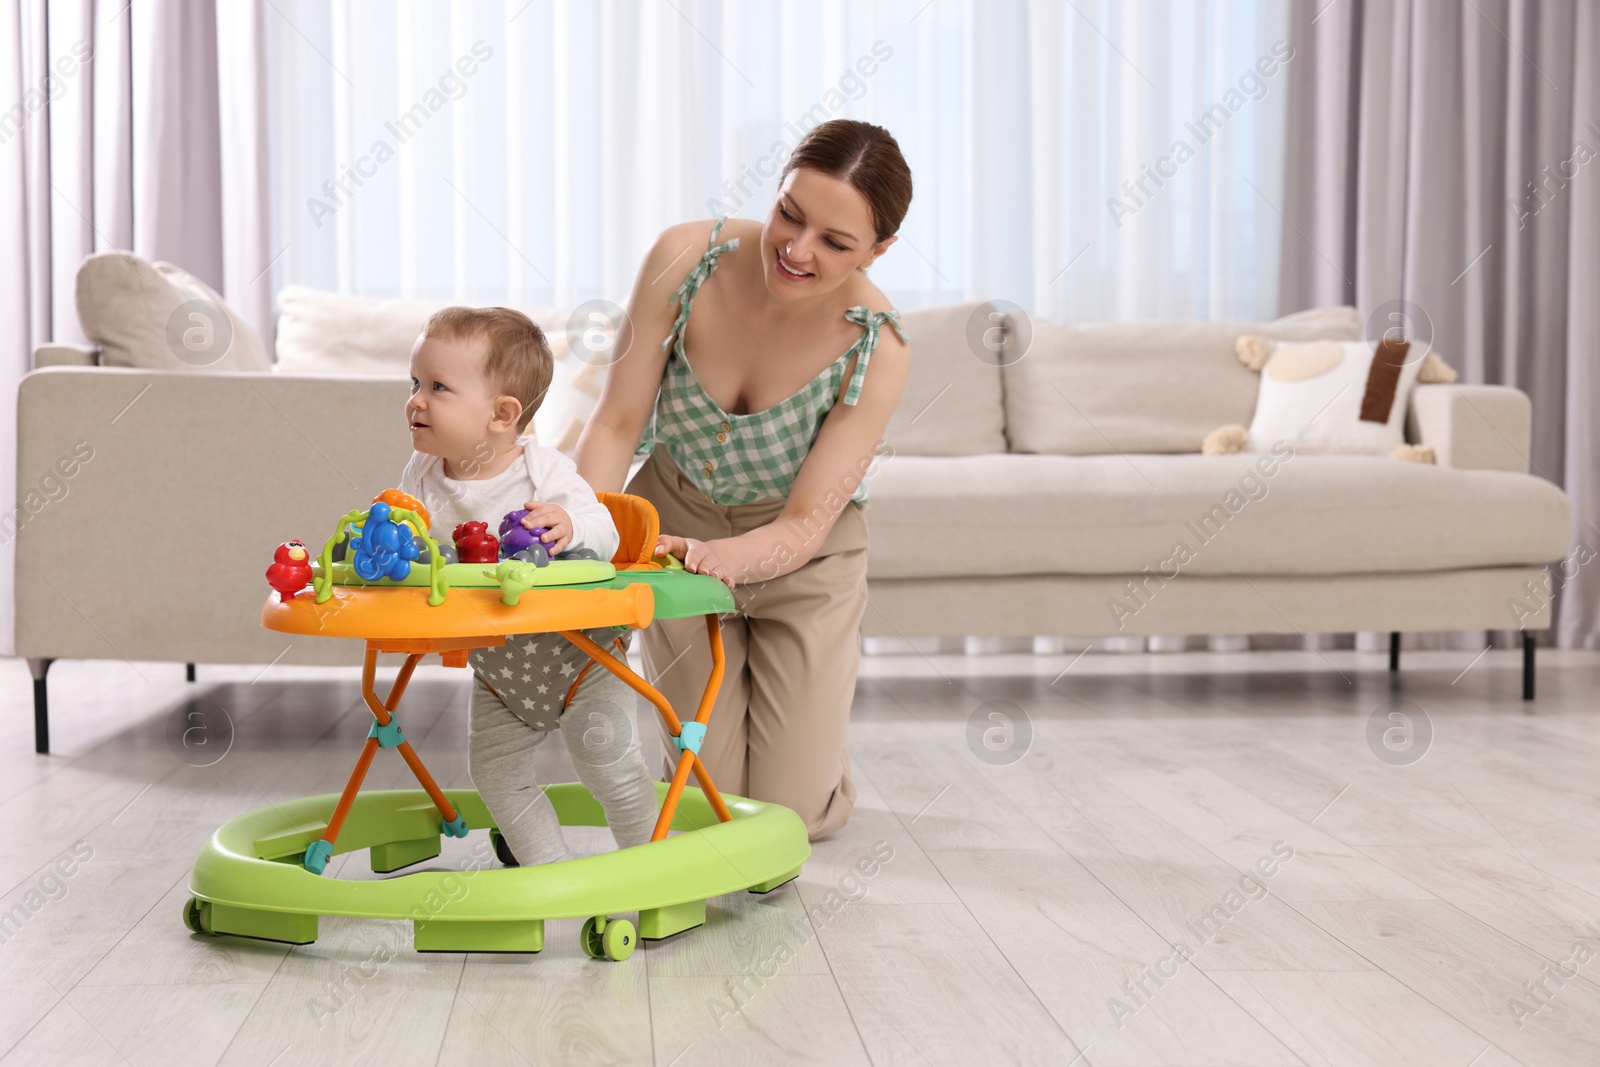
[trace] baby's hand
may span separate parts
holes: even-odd
[[[545,546],[548,555],[552,558],[564,551],[574,535],[569,514],[557,504],[530,501],[523,504],[529,513],[520,521],[525,528],[544,526],[547,532],[539,538]]]

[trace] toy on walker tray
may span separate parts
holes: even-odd
[[[581,551],[551,558],[539,533],[521,526],[522,511],[504,516],[498,540],[483,521],[461,523],[446,546],[430,537],[428,512],[413,497],[392,488],[341,517],[314,560],[304,542],[291,539],[278,548],[265,576],[272,588],[262,609],[262,626],[284,633],[365,640],[362,693],[374,720],[343,793],[275,802],[230,820],[213,834],[196,859],[183,917],[190,930],[304,944],[316,940],[319,915],[411,920],[418,951],[535,952],[542,950],[546,919],[585,917],[579,944],[591,958],[625,959],[638,938],[660,939],[704,924],[706,898],[736,891],[767,892],[795,878],[810,852],[805,825],[788,807],[719,794],[698,754],[724,670],[718,615],[735,609],[732,596],[721,580],[687,571],[672,557],[652,557],[660,526],[653,506],[639,497],[600,492],[622,537],[618,553],[607,563]],[[656,783],[662,806],[650,843],[557,863],[476,871],[428,870],[372,882],[323,877],[332,856],[367,849],[374,872],[388,873],[441,855],[441,836],[465,837],[474,828],[499,837],[486,807],[473,789],[441,789],[402,730],[396,712],[408,682],[422,656],[437,652],[446,666],[467,667],[471,649],[503,645],[508,634],[558,633],[588,653],[594,666],[610,671],[656,706],[681,752],[671,783]],[[620,631],[647,627],[654,619],[704,616],[713,659],[710,674],[693,719],[683,721],[660,692],[581,631],[605,626]],[[563,825],[605,825],[602,807],[580,784],[568,783],[543,788]],[[395,749],[422,785],[420,790],[360,791],[367,772],[380,749]],[[406,658],[385,697],[374,688],[378,653],[404,653]],[[639,925],[617,916],[635,911]]]

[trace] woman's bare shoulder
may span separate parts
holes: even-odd
[[[849,295],[849,307],[863,306],[876,315],[896,309],[893,304],[864,273],[852,282],[852,289]],[[908,347],[890,323],[886,322],[879,329],[879,351],[892,350],[903,350]]]
[[[688,268],[709,245],[710,234],[716,220],[694,220],[667,227],[659,234],[646,258],[646,268],[654,267],[657,274],[676,261],[688,260],[684,271],[674,271],[675,275],[685,273]]]
[[[720,240],[725,241],[736,237],[746,241],[752,241],[759,237],[763,223],[759,220],[729,215],[725,217],[723,229],[720,235]]]

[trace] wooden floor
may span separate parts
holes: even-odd
[[[1409,652],[1396,689],[1381,654],[1298,652],[868,657],[849,738],[859,802],[848,828],[817,847],[798,882],[764,897],[733,895],[712,900],[707,925],[612,965],[582,956],[575,921],[552,923],[541,955],[416,955],[404,924],[325,918],[319,942],[302,948],[189,934],[179,920],[191,862],[209,830],[242,810],[341,786],[369,723],[354,671],[201,668],[197,684],[184,684],[181,665],[63,662],[51,672],[56,755],[33,755],[27,672],[19,660],[0,661],[0,920],[0,1050],[5,1063],[222,1064],[824,1064],[1434,1064],[1456,1067],[1600,1063],[1600,654],[1541,651],[1538,701],[1519,701],[1519,653]],[[410,737],[444,783],[467,786],[464,675],[424,667],[401,709]],[[226,714],[234,735],[206,768],[180,761],[168,739],[197,711]],[[372,778],[381,786],[409,785],[403,764],[386,752]],[[362,878],[366,856],[351,853],[329,871]],[[571,778],[555,734],[547,780]],[[608,848],[604,830],[573,834],[582,848]]]

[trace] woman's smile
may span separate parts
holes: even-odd
[[[775,246],[774,253],[779,276],[791,281],[803,281],[814,276],[811,272],[801,271],[790,263]]]

